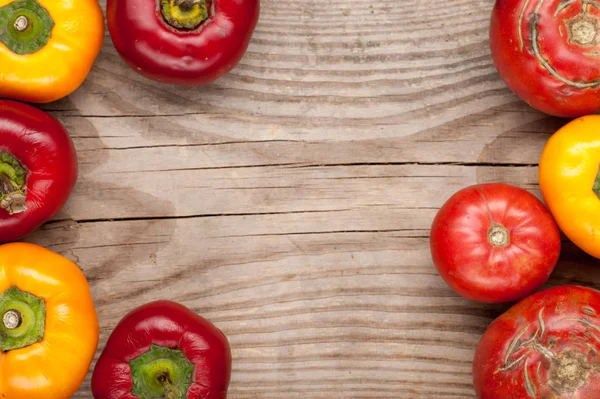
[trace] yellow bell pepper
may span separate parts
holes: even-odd
[[[574,120],[562,128],[550,138],[542,153],[539,168],[539,182],[544,199],[562,231],[573,243],[592,256],[600,259],[600,116],[590,115]]]
[[[96,350],[99,336],[98,320],[87,281],[80,269],[69,260],[51,251],[32,244],[14,243],[0,246],[0,399],[68,399],[74,394],[84,380]]]
[[[70,94],[81,85],[89,73],[102,45],[104,34],[104,20],[101,8],[96,0],[0,0],[0,96],[28,102],[45,103],[57,100]]]

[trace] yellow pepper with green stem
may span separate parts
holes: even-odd
[[[68,399],[75,393],[84,380],[96,350],[99,336],[99,327],[96,313],[87,280],[77,265],[60,255],[36,245],[23,243],[13,243],[0,246],[0,399]]]
[[[10,98],[27,102],[44,103],[55,101],[69,95],[81,85],[88,75],[103,43],[104,31],[104,20],[101,8],[96,0],[0,0],[0,97]]]
[[[600,259],[600,115],[590,115],[575,120],[569,123],[553,135],[544,148],[539,165],[539,182],[544,199],[562,231],[573,243],[592,256]]]

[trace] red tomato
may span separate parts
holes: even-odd
[[[530,294],[546,282],[558,260],[561,244],[559,230],[552,216],[541,202],[530,193],[520,188],[502,184],[483,184],[466,188],[453,195],[438,212],[432,226],[430,244],[433,261],[443,279],[458,293],[470,299],[482,302],[497,303],[519,300]]]
[[[562,286],[542,291],[520,302],[493,322],[483,336],[476,352],[473,365],[474,386],[479,399],[535,399],[539,398],[566,399],[600,399],[600,292],[588,288],[572,286]]]
[[[500,75],[509,87],[520,97],[536,109],[552,115],[564,117],[576,117],[594,113],[600,109],[600,3],[594,1],[576,0],[497,0],[491,17],[490,41],[493,58]]]

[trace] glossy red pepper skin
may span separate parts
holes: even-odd
[[[208,84],[227,73],[236,66],[246,51],[259,17],[260,0],[212,0],[210,17],[195,30],[179,30],[166,23],[155,0],[107,0],[107,16],[109,31],[116,49],[123,59],[136,71],[147,78],[165,83],[193,86]]]
[[[0,100],[0,152],[9,152],[27,169],[26,182],[27,192],[24,212],[9,215],[6,210],[0,208],[0,242],[15,241],[32,232],[59,212],[67,201],[75,185],[78,175],[78,166],[75,148],[67,131],[57,120],[48,114],[30,105],[7,100]]]
[[[155,301],[133,310],[121,320],[109,338],[93,372],[92,381],[92,391],[95,399],[139,399],[132,392],[133,383],[130,362],[149,351],[151,345],[155,345],[181,351],[194,366],[193,382],[186,394],[186,399],[226,399],[231,373],[231,352],[227,339],[223,333],[208,321],[181,304],[170,301]]]

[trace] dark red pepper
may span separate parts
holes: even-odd
[[[147,399],[154,398],[177,399],[226,399],[231,371],[231,353],[227,339],[223,333],[208,321],[182,305],[171,301],[157,301],[142,306],[132,311],[121,320],[109,338],[93,372],[92,381],[92,391],[95,399]]]
[[[213,81],[233,69],[244,55],[259,17],[259,0],[107,0],[107,17],[109,30],[115,47],[120,55],[132,68],[145,77],[161,82],[184,85],[202,85]]]
[[[66,203],[76,182],[78,173],[77,155],[69,134],[57,120],[45,112],[26,104],[5,100],[0,101],[0,243],[18,240],[36,229],[42,224],[53,217]]]

